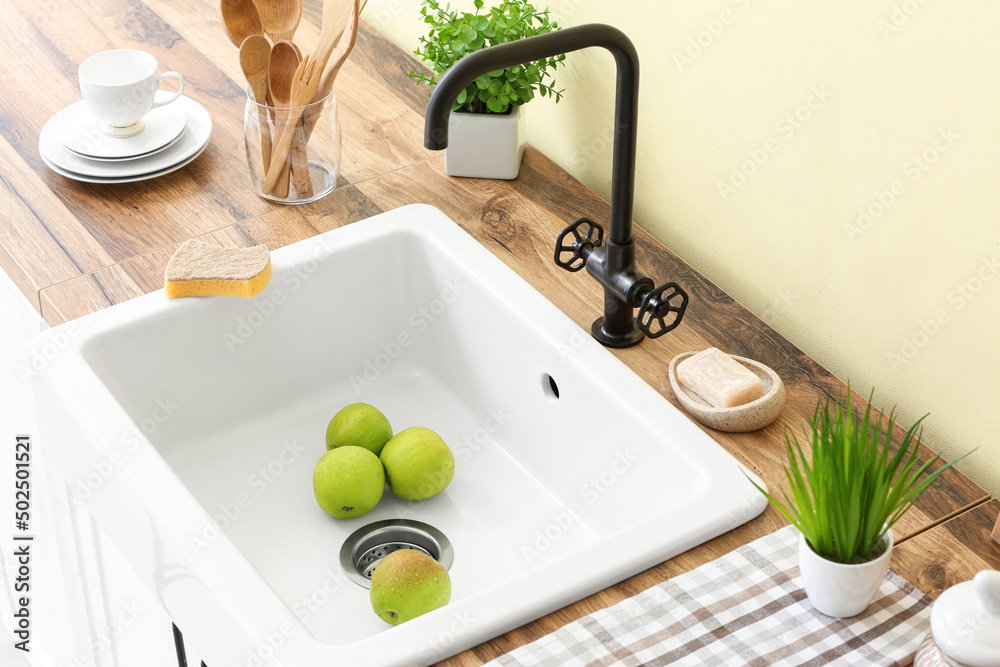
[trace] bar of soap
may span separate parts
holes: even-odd
[[[722,351],[713,347],[698,353],[682,361],[677,365],[676,372],[679,383],[696,394],[712,406],[718,408],[728,408],[746,404],[763,396],[763,383],[760,377]]]

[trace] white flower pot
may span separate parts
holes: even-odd
[[[448,145],[445,151],[446,171],[450,176],[512,180],[517,177],[524,149],[525,139],[525,121],[519,105],[508,115],[462,113],[453,111],[450,115]]]
[[[809,600],[817,611],[835,618],[848,618],[862,613],[872,602],[888,570],[893,544],[891,529],[885,535],[886,549],[876,560],[859,564],[842,564],[827,560],[815,553],[800,533],[799,565],[804,587]]]

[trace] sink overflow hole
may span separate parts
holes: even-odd
[[[433,526],[417,521],[403,519],[378,521],[363,527],[351,534],[343,544],[340,554],[341,565],[349,579],[366,588],[370,588],[372,575],[379,563],[388,555],[398,550],[413,550],[421,552],[440,562],[447,570],[453,562],[453,549],[447,537]]]
[[[560,396],[560,391],[558,385],[553,377],[545,372],[542,377],[542,386],[543,392],[549,399],[553,403],[559,400]]]

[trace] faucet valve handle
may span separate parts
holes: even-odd
[[[590,254],[603,243],[604,231],[602,227],[592,220],[586,217],[581,217],[563,230],[557,237],[554,258],[557,265],[571,272],[579,271],[584,267]],[[572,253],[567,259],[561,259],[565,253]],[[573,237],[572,241],[567,238],[571,233]]]
[[[640,306],[637,318],[637,324],[640,330],[649,338],[657,338],[676,328],[680,323],[685,312],[689,301],[688,294],[677,284],[673,282],[668,282],[655,288],[645,295]]]

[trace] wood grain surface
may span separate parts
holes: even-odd
[[[0,194],[17,209],[0,228],[0,264],[37,305],[38,289],[273,211],[276,206],[256,196],[249,186],[243,136],[245,85],[238,63],[238,50],[223,37],[215,3],[199,0],[132,2],[104,0],[60,4],[50,15],[34,0],[11,0],[2,4],[0,19],[10,21],[1,31],[13,31],[19,38],[0,39],[0,55],[21,74],[9,84],[20,94],[0,96],[0,161],[4,166]],[[40,129],[52,115],[79,98],[76,68],[90,54],[107,48],[139,48],[156,55],[162,70],[179,70],[186,78],[186,94],[205,106],[213,120],[213,136],[207,150],[186,168],[155,180],[119,185],[80,184],[51,172],[42,162],[37,150]],[[422,147],[423,121],[421,99],[408,75],[411,58],[365,25],[357,47],[340,74],[335,89],[344,142],[342,182],[353,183],[435,156]],[[315,42],[319,31],[304,19],[300,31],[304,44]],[[26,57],[24,44],[31,44],[36,57]],[[396,93],[404,85],[412,94],[400,96]]]
[[[444,171],[443,156],[422,147],[423,115],[428,90],[407,76],[417,63],[363,21],[356,48],[335,86],[343,138],[342,187],[317,203],[284,209],[259,198],[250,190],[243,144],[244,81],[239,70],[237,50],[223,37],[216,4],[207,0],[91,0],[57,4],[50,0],[6,0],[0,4],[0,57],[16,66],[0,73],[0,83],[15,94],[0,96],[0,190],[5,212],[0,218],[0,265],[53,325],[162,288],[164,265],[177,247],[189,238],[241,248],[263,242],[275,249],[406,204],[433,203],[586,330],[601,311],[601,289],[589,275],[564,273],[551,261],[555,235],[582,214],[607,224],[609,205],[530,146],[517,181],[450,178]],[[164,69],[178,70],[187,78],[187,94],[208,108],[215,126],[209,149],[188,167],[150,182],[110,186],[81,184],[49,172],[38,155],[38,132],[51,115],[78,98],[75,67],[87,56],[102,49],[133,47],[154,53]],[[714,346],[774,367],[787,386],[787,405],[780,419],[764,430],[743,435],[706,431],[774,488],[782,484],[785,429],[801,432],[823,394],[843,394],[847,386],[640,228],[636,228],[638,263],[657,283],[675,279],[692,295],[683,325],[665,337],[614,353],[671,403],[678,405],[665,378],[668,363],[677,353]],[[995,560],[998,546],[988,538],[1000,504],[957,470],[948,470],[895,529],[899,545],[892,566],[930,594]],[[787,523],[770,508],[761,517],[725,535],[592,596],[448,660],[447,665],[479,665],[574,620],[720,556]],[[296,40],[308,53],[318,38],[319,4],[307,2]],[[865,398],[854,394],[855,403],[863,410]],[[934,454],[922,445],[922,460]]]
[[[947,588],[961,582],[970,580],[980,571],[986,569],[1000,570],[1000,545],[991,539],[990,533],[1000,508],[1000,500],[994,499],[918,535],[895,548],[890,567],[899,572],[905,572],[907,579],[917,587],[935,598]]]
[[[1000,545],[1000,514],[999,512],[992,533],[992,539]]]

